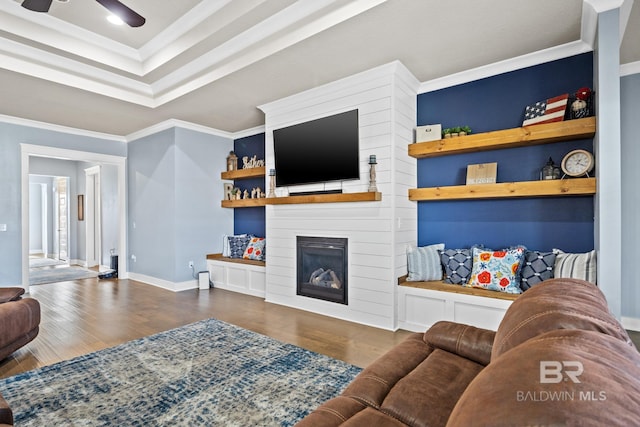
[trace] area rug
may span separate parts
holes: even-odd
[[[54,259],[41,257],[30,257],[29,260],[29,268],[36,268],[48,266],[64,265],[66,263],[65,262]]]
[[[16,426],[291,426],[325,401],[339,394],[362,369],[343,362],[213,319],[209,319],[182,327],[1,380],[0,392],[13,408]]]
[[[30,269],[29,274],[29,281],[30,285],[37,285],[47,283],[93,278],[98,276],[97,272],[78,267],[71,266],[69,267],[47,268],[38,268]]]

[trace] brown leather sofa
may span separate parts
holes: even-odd
[[[25,290],[19,287],[12,287],[8,288],[0,288],[0,361],[4,359],[15,351],[31,341],[38,335],[41,316],[40,305],[38,301],[32,298],[22,298]],[[13,414],[6,400],[0,394],[0,427],[13,426]]]
[[[0,360],[4,359],[15,351],[31,341],[38,335],[40,320],[40,306],[38,301],[32,298],[21,298],[25,290],[19,287],[13,287],[9,288],[0,288]]]
[[[4,398],[0,394],[0,427],[13,426],[13,415],[11,410],[8,404]]]
[[[438,322],[424,333],[415,333],[364,369],[340,396],[326,402],[298,423],[298,427],[315,426],[452,426],[589,426],[623,426],[640,425],[640,355],[619,322],[610,314],[604,296],[596,286],[584,281],[569,279],[551,279],[528,290],[511,305],[496,332],[450,322]]]

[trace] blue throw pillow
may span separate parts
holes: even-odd
[[[445,276],[444,281],[445,283],[465,285],[466,284],[471,274],[473,262],[472,258],[471,249],[444,249],[446,250],[439,251],[441,263],[443,267]]]
[[[229,236],[228,240],[229,242],[229,256],[232,258],[243,258],[244,253],[250,241],[252,236],[248,235],[241,235],[239,236]]]
[[[525,291],[535,285],[540,283],[545,280],[550,279],[554,277],[554,268],[556,260],[556,254],[552,252],[544,252],[527,250],[524,256],[521,274],[520,288]]]

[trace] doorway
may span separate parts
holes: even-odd
[[[29,241],[30,233],[29,226],[23,226],[29,224],[29,157],[42,157],[66,160],[76,160],[101,165],[112,165],[114,167],[115,182],[114,200],[116,213],[112,219],[117,235],[114,242],[114,248],[121,254],[127,254],[126,219],[126,157],[44,146],[25,144],[21,144],[21,182],[22,204],[21,208],[22,214],[22,287],[29,293]],[[119,274],[119,278],[127,278],[125,262],[123,272]]]

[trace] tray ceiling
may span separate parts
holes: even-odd
[[[54,0],[49,13],[34,13],[20,6],[21,0],[4,0],[0,5],[0,90],[2,115],[124,136],[172,118],[228,132],[236,132],[262,125],[265,119],[256,106],[399,59],[421,82],[431,82],[515,58],[548,51],[552,56],[590,51],[594,23],[583,9],[583,0],[493,0],[488,2],[415,0],[121,0],[147,19],[143,27],[114,26],[106,21],[108,11],[94,0]],[[621,48],[621,63],[640,62],[640,7],[628,0],[623,7],[623,21],[628,20]]]

